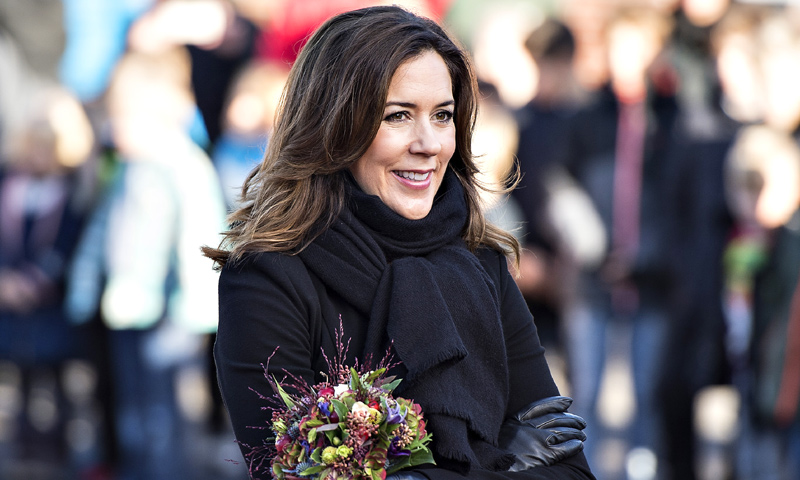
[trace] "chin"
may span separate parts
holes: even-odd
[[[429,214],[431,210],[431,206],[422,206],[416,207],[408,208],[395,209],[396,212],[403,217],[409,220],[419,220],[425,217]]]

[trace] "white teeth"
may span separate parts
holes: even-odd
[[[404,178],[415,181],[421,181],[427,179],[430,173],[430,172],[423,173],[419,173],[403,171],[397,171],[396,174]]]

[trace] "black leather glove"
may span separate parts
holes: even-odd
[[[508,471],[520,471],[539,466],[551,465],[582,451],[586,435],[581,431],[587,426],[582,417],[565,412],[572,403],[571,397],[555,396],[536,401],[525,407],[512,418],[505,421],[501,427],[499,439],[500,447],[514,454],[517,460]]]
[[[416,472],[400,470],[400,471],[394,473],[386,477],[386,480],[428,480],[428,478],[423,475]]]

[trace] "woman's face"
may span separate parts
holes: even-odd
[[[369,194],[378,196],[386,205],[405,218],[414,220],[424,218],[430,212],[434,198],[456,145],[453,117],[455,105],[450,75],[445,63],[437,53],[428,51],[403,63],[392,77],[381,124],[376,136],[363,156],[352,165],[351,170],[360,187]]]

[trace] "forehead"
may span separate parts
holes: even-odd
[[[398,95],[445,97],[444,100],[452,100],[452,81],[449,69],[441,56],[434,51],[426,51],[403,62],[396,70],[389,86],[389,100]]]

